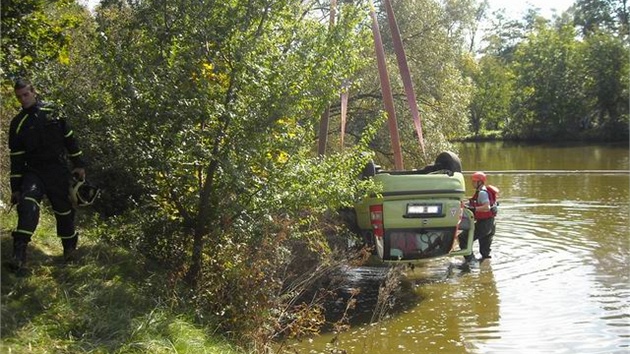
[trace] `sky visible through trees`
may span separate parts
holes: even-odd
[[[543,16],[549,18],[552,14],[554,8],[557,14],[567,10],[569,6],[573,4],[573,0],[529,0],[524,2],[520,1],[490,0],[488,0],[491,11],[497,10],[501,8],[505,8],[509,16],[513,18],[521,18],[527,8],[532,7],[539,8]],[[92,10],[98,4],[100,0],[79,0],[79,2],[87,6]]]
[[[538,0],[516,1],[494,0],[488,0],[490,7],[490,11],[494,11],[504,7],[508,16],[515,19],[518,18],[522,18],[528,8],[539,8],[541,15],[549,19],[553,13],[559,14],[568,9],[574,2],[574,0]]]

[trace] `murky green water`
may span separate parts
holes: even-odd
[[[410,307],[376,323],[370,323],[370,315],[356,316],[357,322],[350,330],[337,336],[331,333],[301,343],[293,349],[301,353],[630,353],[630,195],[629,146],[577,145],[521,145],[498,143],[466,144],[460,145],[460,155],[465,171],[485,170],[489,171],[489,182],[501,188],[501,206],[491,260],[467,270],[457,258],[433,260],[407,274],[415,300]],[[378,282],[371,282],[383,269],[358,268],[349,270],[349,275],[359,287],[377,286]]]

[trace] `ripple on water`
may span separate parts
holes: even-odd
[[[592,353],[621,351],[629,346],[630,320],[629,286],[627,276],[618,273],[628,269],[627,246],[618,242],[616,237],[627,237],[621,225],[619,235],[614,235],[617,229],[613,227],[613,235],[601,235],[602,215],[608,215],[612,220],[604,222],[615,224],[624,219],[615,217],[615,212],[623,212],[628,208],[616,208],[605,205],[569,202],[540,205],[535,207],[515,205],[505,210],[502,217],[510,223],[498,221],[494,245],[496,258],[502,261],[492,263],[501,300],[501,319],[499,329],[503,344],[507,341],[531,350],[562,352],[587,352]]]
[[[408,290],[418,295],[415,304],[374,325],[357,325],[354,330],[336,337],[332,334],[322,335],[318,352],[330,353],[333,347],[329,342],[334,339],[337,347],[349,353],[431,353],[435,352],[474,353],[630,353],[630,247],[628,243],[628,201],[619,205],[580,201],[554,201],[541,203],[534,198],[504,198],[498,219],[491,260],[469,268],[463,266],[460,257],[434,260],[408,272],[411,285]],[[361,267],[347,270],[349,288],[360,287],[365,298],[360,302],[366,312],[373,311],[378,289],[387,272],[387,268]],[[478,242],[474,251],[478,256]]]

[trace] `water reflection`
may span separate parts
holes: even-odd
[[[585,202],[579,200],[541,203],[535,199],[530,199],[528,203],[508,198],[502,218],[510,223],[499,223],[497,233],[502,235],[501,242],[497,247],[505,261],[495,267],[497,273],[502,302],[502,316],[499,328],[503,339],[501,345],[491,349],[497,352],[509,348],[527,348],[532,351],[585,352],[621,352],[628,347],[628,266],[627,226],[628,204],[611,205],[592,200]],[[604,288],[605,299],[615,306],[605,306],[598,300]],[[615,284],[607,282],[611,277],[617,280]]]
[[[628,152],[628,142],[617,144],[602,145],[577,143],[553,144],[546,143],[536,144],[529,144],[506,142],[487,142],[483,143],[461,143],[456,146],[457,150],[466,170],[551,170],[622,170],[629,171],[630,163]]]
[[[405,282],[401,287],[414,294],[415,305],[377,323],[370,323],[370,317],[361,316],[365,322],[357,323],[349,332],[338,335],[330,333],[326,334],[309,343],[303,343],[292,348],[298,352],[323,353],[337,352],[352,353],[404,353],[465,352],[485,348],[487,343],[501,338],[499,327],[500,323],[499,293],[490,261],[485,261],[472,267],[464,266],[461,260],[434,260],[412,270],[407,268]],[[363,288],[372,281],[375,290],[386,274],[386,268],[358,268],[348,270],[352,285]],[[361,280],[366,275],[367,283]]]
[[[412,306],[376,324],[370,324],[367,314],[346,333],[341,334],[334,344],[328,343],[336,336],[327,333],[295,348],[301,353],[316,352],[329,353],[335,348],[350,353],[527,353],[531,352],[584,353],[630,353],[630,173],[574,173],[575,170],[629,170],[628,147],[607,146],[527,145],[496,143],[462,145],[460,154],[465,170],[566,170],[568,173],[489,173],[490,183],[501,187],[501,210],[497,220],[497,231],[493,245],[493,259],[471,269],[462,268],[460,259],[433,260],[408,273],[408,290],[414,294],[415,301]],[[356,272],[355,284],[361,284],[362,272]]]

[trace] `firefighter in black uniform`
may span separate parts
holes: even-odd
[[[85,179],[85,164],[81,157],[82,153],[72,130],[57,108],[50,104],[39,100],[32,84],[28,80],[20,79],[15,82],[14,91],[22,107],[21,111],[11,120],[9,134],[9,144],[11,168],[10,180],[12,204],[17,204],[18,222],[17,228],[12,232],[13,242],[13,265],[19,270],[25,267],[27,246],[38,224],[42,198],[46,195],[51,204],[56,220],[57,235],[62,239],[64,261],[70,261],[77,246],[78,235],[75,229],[75,209],[68,194],[73,174],[80,179]],[[72,163],[74,169],[70,172],[68,158]]]

